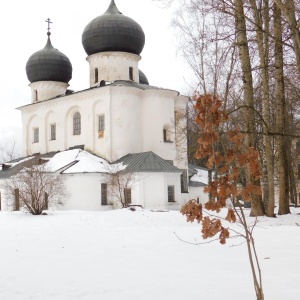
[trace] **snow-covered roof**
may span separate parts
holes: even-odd
[[[107,161],[101,158],[86,151],[76,148],[78,149],[73,149],[59,152],[43,154],[44,155],[36,155],[18,159],[5,164],[1,165],[0,172],[0,179],[8,178],[16,174],[29,164],[32,165],[39,165],[41,160],[46,162],[43,166],[50,172],[55,172],[60,171],[64,174],[77,173],[105,173],[109,172],[109,169]]]
[[[29,157],[24,157],[17,159],[11,161],[0,165],[0,179],[5,179],[10,177],[14,175],[20,171],[25,166],[32,163],[34,160],[38,160],[36,156],[27,156]]]
[[[88,173],[112,173],[124,170],[127,172],[177,172],[182,173],[182,171],[174,166],[169,162],[163,159],[151,151],[143,153],[129,154],[120,159],[113,164],[110,164],[104,159],[79,148],[76,148],[55,153],[31,156],[17,162],[9,164],[7,170],[0,170],[0,177],[7,178],[18,173],[21,169],[25,167],[24,162],[32,160],[34,166],[46,161],[43,165],[43,169],[52,172],[60,172],[63,174]],[[18,169],[14,167],[19,166]]]
[[[189,172],[191,175],[190,180],[190,184],[194,186],[199,185],[203,186],[208,185],[208,169],[192,165],[189,165]]]
[[[78,173],[108,173],[108,163],[103,159],[84,150],[78,149],[74,149],[70,150],[63,151],[58,153],[46,163],[45,167],[51,172],[55,172],[61,169],[66,168],[62,172],[63,174]]]

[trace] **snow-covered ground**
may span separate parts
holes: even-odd
[[[66,300],[70,299],[133,300],[183,300],[187,299],[232,300],[251,300],[255,299],[251,274],[245,244],[235,247],[243,240],[230,240],[224,247],[217,242],[195,246],[181,241],[176,236],[174,232],[181,238],[190,242],[202,242],[199,224],[186,223],[185,218],[178,212],[154,212],[146,210],[131,211],[124,209],[105,212],[51,212],[44,216],[33,216],[20,212],[0,212],[0,300],[28,299],[51,300],[59,299]],[[300,225],[300,209],[293,209],[292,214],[274,219],[261,218],[254,233],[262,271],[265,300],[300,300]]]

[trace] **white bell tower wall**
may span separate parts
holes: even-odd
[[[28,84],[31,88],[31,102],[34,103],[50,99],[57,97],[55,96],[65,95],[67,89],[69,85],[69,84],[63,82],[49,81],[39,81]]]
[[[106,81],[127,80],[131,80],[135,82],[139,82],[138,62],[142,59],[140,56],[135,54],[124,52],[100,52],[89,56],[85,59],[89,62],[90,68],[90,87],[98,86],[102,80]]]

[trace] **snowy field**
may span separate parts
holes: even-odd
[[[89,300],[96,299],[107,300],[183,300],[187,299],[238,300],[254,300],[253,284],[245,244],[236,247],[243,240],[230,240],[224,247],[217,242],[195,246],[182,242],[175,236],[174,232],[184,240],[202,242],[200,228],[197,224],[186,223],[184,217],[178,212],[154,212],[146,210],[138,210],[134,212],[126,209],[106,212],[50,212],[45,216],[34,216],[19,212],[9,213],[0,211],[0,300],[26,299],[53,300],[57,299],[68,300],[80,299]],[[300,225],[300,208],[293,210],[291,215],[279,217],[275,219],[261,218],[254,234],[262,270],[265,299],[276,300],[300,300]]]

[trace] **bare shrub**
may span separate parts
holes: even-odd
[[[14,176],[6,180],[2,187],[5,193],[8,206],[15,206],[17,201],[19,207],[23,207],[33,215],[40,215],[44,209],[48,209],[48,207],[55,207],[63,204],[68,194],[64,182],[64,178],[59,174],[48,172],[46,165],[33,165],[23,169]]]

